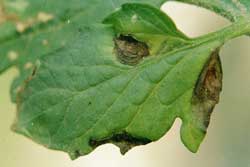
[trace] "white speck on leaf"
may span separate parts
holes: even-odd
[[[42,41],[42,45],[47,46],[48,44],[48,40],[45,39]]]
[[[9,51],[8,54],[8,59],[11,61],[15,61],[18,57],[18,53],[14,51]]]
[[[114,11],[118,11],[122,8],[119,7],[117,8],[115,8]]]
[[[47,22],[53,19],[55,17],[51,14],[43,12],[39,12],[37,16],[38,21],[46,23]]]
[[[22,33],[23,32],[28,28],[32,26],[32,24],[36,21],[34,19],[30,18],[24,22],[19,21],[17,22],[16,23],[16,28],[18,32]]]
[[[15,91],[18,92],[20,92],[22,89],[22,87],[20,86],[18,86]]]
[[[16,27],[17,31],[21,33],[24,32],[27,27],[27,24],[21,22],[17,22],[16,25]]]
[[[131,19],[132,23],[135,23],[137,21],[138,17],[137,15],[133,15]]]
[[[24,68],[28,70],[29,69],[33,67],[33,64],[31,62],[27,62],[24,66]]]

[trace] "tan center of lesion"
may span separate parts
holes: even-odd
[[[122,35],[117,38],[114,39],[115,47],[115,52],[118,59],[122,64],[131,65],[133,65],[132,66],[137,64],[145,57],[149,56],[149,49],[147,45],[147,44],[144,43],[137,40],[130,36],[124,36]]]
[[[219,55],[218,50],[217,50],[211,54],[209,59],[205,65],[200,75],[195,87],[194,92],[192,99],[192,109],[195,115],[198,120],[197,122],[202,122],[201,128],[205,131],[209,124],[210,118],[210,117],[215,106],[219,101],[220,94],[222,90],[222,81],[223,75],[220,58]]]

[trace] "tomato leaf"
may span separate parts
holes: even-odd
[[[118,145],[124,153],[134,146],[157,140],[168,131],[177,117],[183,118],[183,125],[181,131],[182,140],[191,151],[196,152],[205,134],[211,110],[218,101],[217,99],[210,99],[209,95],[205,95],[197,89],[209,89],[210,83],[204,86],[207,76],[200,81],[202,86],[196,87],[197,79],[201,74],[205,65],[210,62],[210,56],[214,53],[217,57],[217,49],[223,43],[219,41],[208,41],[205,45],[187,38],[178,31],[171,20],[156,9],[147,5],[135,4],[125,4],[120,11],[106,19],[108,23],[112,22],[117,23],[117,13],[123,12],[129,17],[132,13],[137,15],[142,20],[135,21],[129,30],[119,32],[119,34],[135,36],[149,44],[158,30],[148,26],[148,20],[154,20],[162,24],[162,32],[164,48],[159,47],[162,52],[158,51],[141,60],[138,65],[132,66],[119,62],[114,41],[117,35],[110,26],[102,25],[75,27],[75,40],[65,47],[42,58],[40,64],[35,70],[23,88],[18,99],[18,120],[15,125],[15,130],[50,148],[68,151],[72,158],[87,154],[93,150],[96,146],[108,142]],[[175,40],[187,41],[185,47],[180,49]],[[215,94],[216,98],[220,91],[221,79],[212,82],[219,82],[218,90]],[[169,43],[173,46],[171,50],[165,50]],[[152,18],[143,13],[145,11],[151,13]],[[211,103],[204,107],[202,111],[203,103]],[[194,89],[198,90],[197,96],[194,95]],[[137,35],[138,29],[144,33]],[[138,24],[145,29],[138,28]],[[130,49],[123,46],[123,50]],[[122,23],[123,18],[118,16]],[[121,26],[118,31],[125,28]],[[220,76],[221,71],[217,70]],[[129,20],[125,16],[124,20]],[[208,75],[206,70],[204,75]]]
[[[196,152],[205,136],[212,111],[219,100],[219,95],[222,88],[222,70],[218,54],[221,46],[228,40],[250,32],[249,10],[250,4],[246,1],[228,1],[180,0],[189,3],[208,8],[228,18],[233,21],[232,25],[216,32],[193,39],[189,38],[177,29],[173,21],[166,15],[158,9],[164,0],[134,0],[104,1],[74,0],[70,3],[59,1],[5,0],[1,3],[0,14],[4,16],[0,23],[0,73],[13,66],[17,66],[20,71],[19,77],[14,81],[11,89],[13,101],[17,103],[17,118],[13,126],[14,130],[49,148],[68,152],[72,159],[92,152],[97,146],[107,143],[112,143],[120,147],[121,153],[125,153],[135,146],[147,144],[161,138],[171,127],[176,118],[180,118],[182,122],[181,130],[181,139],[190,151]]]

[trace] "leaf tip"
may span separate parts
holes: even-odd
[[[181,127],[181,139],[184,145],[185,145],[187,149],[193,153],[197,153],[201,143],[203,140],[205,136],[206,132],[199,129],[198,129],[189,123],[183,123]]]

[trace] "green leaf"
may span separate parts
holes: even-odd
[[[105,1],[95,0],[73,0],[70,4],[66,1],[4,0],[0,6],[4,6],[4,16],[9,19],[11,15],[17,16],[17,20],[7,19],[0,26],[0,73],[13,66],[17,66],[20,71],[20,76],[12,83],[12,98],[17,104],[17,119],[13,126],[14,130],[49,148],[68,152],[72,159],[88,154],[101,144],[112,143],[120,147],[122,153],[126,152],[134,146],[146,144],[157,140],[165,134],[171,127],[176,118],[182,119],[181,135],[182,141],[190,151],[196,152],[206,133],[212,111],[219,98],[222,81],[222,71],[218,55],[219,49],[225,42],[233,38],[250,32],[250,25],[248,17],[249,5],[247,1],[233,1],[225,0],[221,1],[185,0],[181,1],[205,7],[215,11],[236,22],[230,26],[217,32],[194,39],[190,39],[177,29],[173,21],[158,9],[164,0],[109,0]]]
[[[89,153],[96,147],[107,142],[113,143],[120,147],[123,154],[134,146],[148,143],[159,139],[170,129],[174,121],[178,117],[184,121],[181,130],[181,136],[184,143],[191,151],[196,152],[205,135],[211,111],[217,102],[221,86],[221,74],[219,61],[210,65],[211,60],[217,60],[217,49],[222,45],[223,40],[190,40],[177,30],[171,20],[156,9],[147,5],[135,4],[127,4],[119,11],[107,18],[106,22],[114,22],[114,26],[95,25],[89,26],[85,25],[75,28],[75,39],[65,47],[42,58],[40,64],[35,70],[20,92],[18,100],[18,119],[14,127],[15,130],[50,148],[68,152],[73,159]],[[167,50],[156,55],[151,54],[143,59],[137,64],[132,66],[119,62],[116,50],[120,49],[126,51],[127,47],[121,48],[116,48],[114,40],[118,38],[112,27],[116,27],[117,15],[124,12],[129,16],[136,15],[141,18],[134,22],[134,26],[126,31],[131,35],[150,43],[150,33],[152,37],[159,31],[149,26],[149,22],[154,19],[156,23],[161,23],[163,33],[159,35],[173,38],[167,38],[171,45],[171,39],[188,41],[185,47],[176,46],[171,50]],[[211,69],[217,72],[214,80],[207,81],[208,76]],[[137,35],[137,30],[144,26],[143,35]],[[145,10],[151,14],[151,18],[143,14]],[[118,30],[127,29],[118,24],[120,29],[114,28]],[[128,19],[121,17],[121,22]],[[125,42],[131,43],[131,39]],[[136,47],[139,45],[127,45]],[[204,75],[200,80],[196,79]],[[167,42],[162,42],[167,46]]]
[[[85,13],[89,16],[89,18],[85,17],[84,19],[92,22],[97,21],[101,21],[104,17],[122,4],[127,2],[133,3],[137,2],[142,3],[146,3],[152,5],[156,7],[160,7],[165,0],[108,0],[104,1],[96,0],[71,0],[70,3],[66,0],[56,1],[46,1],[40,0],[42,1],[32,0],[4,0],[0,2],[4,6],[4,10],[6,14],[14,14],[18,16],[21,20],[25,20],[31,17],[38,17],[39,13],[43,12],[52,15],[57,19],[63,20],[73,16]],[[98,13],[95,9],[99,9]]]
[[[15,126],[15,130],[50,148],[62,150],[69,152],[72,158],[89,153],[97,146],[96,143],[101,143],[107,140],[121,146],[122,152],[126,152],[131,146],[157,140],[170,128],[176,117],[183,118],[182,137],[185,143],[191,150],[195,152],[204,136],[205,130],[204,126],[192,111],[191,100],[197,79],[210,56],[221,44],[220,42],[209,42],[205,45],[201,45],[194,48],[188,48],[182,51],[176,53],[166,54],[156,57],[150,57],[135,67],[132,67],[120,64],[113,53],[114,44],[113,39],[114,35],[111,28],[99,25],[100,26],[82,27],[86,31],[78,33],[78,38],[70,45],[66,48],[56,52],[43,58],[40,65],[26,84],[19,98],[18,120]],[[115,140],[115,135],[125,135],[125,137]],[[126,138],[133,138],[128,142]],[[198,119],[194,123],[193,119]]]
[[[39,58],[45,55],[67,46],[67,43],[71,43],[75,37],[72,28],[79,25],[77,24],[89,24],[97,22],[101,23],[106,16],[118,8],[125,2],[143,2],[140,0],[121,0],[117,1],[109,0],[102,1],[96,0],[74,0],[69,3],[66,1],[52,1],[22,0],[5,0],[0,3],[0,10],[3,5],[4,12],[2,15],[10,19],[0,25],[0,74],[12,66],[16,66],[19,70],[20,74],[13,83],[11,89],[12,101],[16,101],[16,93],[20,88],[20,86],[28,76],[32,73],[32,69]],[[158,7],[162,4],[162,0],[144,0],[143,3],[147,3]],[[19,20],[12,19],[13,17]]]
[[[231,20],[232,21],[237,21],[242,19],[246,19],[249,20],[250,12],[250,1],[248,0],[175,0],[178,1],[188,3],[207,8],[207,9],[212,10],[217,13]]]
[[[173,21],[167,15],[160,11],[154,8],[147,5],[137,4],[124,4],[121,10],[116,12],[105,19],[103,23],[109,24],[113,24],[117,34],[128,35],[132,34],[138,40],[146,42],[150,49],[152,54],[157,54],[158,51],[165,52],[181,47],[189,43],[189,39],[181,32],[177,29]]]

